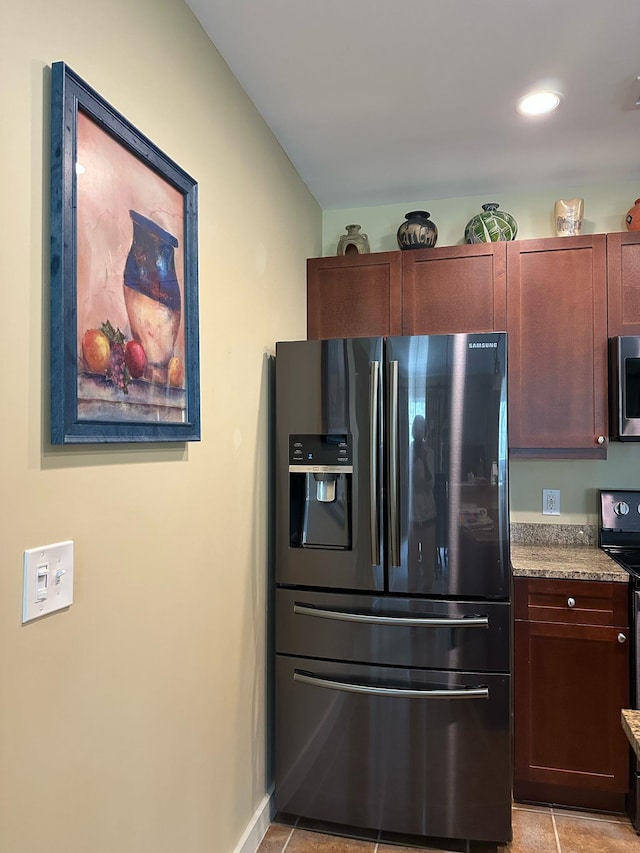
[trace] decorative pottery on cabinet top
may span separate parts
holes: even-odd
[[[470,244],[505,241],[514,240],[517,234],[518,226],[516,220],[511,214],[499,210],[499,204],[491,202],[482,205],[483,212],[478,214],[470,219],[465,228],[465,241]]]
[[[431,248],[436,245],[438,234],[438,230],[435,224],[430,219],[430,213],[425,211],[411,211],[405,215],[405,221],[400,226],[397,231],[397,241],[401,250],[427,248]]]

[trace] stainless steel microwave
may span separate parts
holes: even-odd
[[[640,441],[640,335],[638,336],[617,336],[609,339],[609,403],[610,439],[621,441]]]

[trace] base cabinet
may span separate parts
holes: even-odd
[[[514,583],[515,638],[514,683],[514,796],[516,800],[618,812],[624,812],[629,780],[629,746],[621,726],[621,711],[629,702],[628,586],[618,583],[531,578],[515,578]]]

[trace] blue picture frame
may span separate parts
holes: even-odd
[[[51,66],[50,233],[50,337],[51,441],[52,445],[121,442],[183,442],[200,440],[200,397],[197,245],[198,203],[197,183],[62,61]]]

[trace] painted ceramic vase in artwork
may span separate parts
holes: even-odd
[[[405,215],[405,221],[399,227],[397,231],[397,241],[401,250],[413,249],[430,248],[434,247],[437,241],[438,231],[436,225],[430,219],[430,213],[425,211],[411,211]]]
[[[483,212],[478,214],[470,219],[465,228],[465,241],[470,244],[515,240],[518,227],[515,218],[507,212],[499,210],[499,203],[487,203],[482,205]]]
[[[357,224],[350,224],[345,226],[347,233],[340,236],[337,248],[337,255],[358,254],[362,254],[371,252],[367,234],[361,232],[361,225]]]
[[[166,381],[169,362],[174,356],[174,348],[181,320],[181,294],[175,271],[174,252],[179,240],[151,220],[130,209],[130,215],[133,225],[133,240],[125,263],[124,274],[124,297],[132,335],[143,346],[153,381]]]
[[[640,231],[640,198],[635,200],[634,206],[628,210],[625,220],[626,226],[628,231]]]

